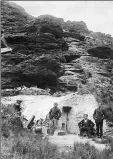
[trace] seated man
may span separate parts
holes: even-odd
[[[83,135],[85,132],[87,136],[90,137],[92,134],[93,136],[94,129],[94,125],[95,125],[92,121],[88,119],[88,115],[86,114],[85,113],[83,117],[84,118],[80,123],[79,121],[78,125],[80,129],[80,136],[84,136]]]

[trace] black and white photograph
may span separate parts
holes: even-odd
[[[113,1],[14,1],[0,0],[1,22],[1,159],[113,159]]]

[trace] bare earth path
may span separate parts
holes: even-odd
[[[84,143],[82,144],[88,143],[93,146],[97,149],[101,151],[102,150],[106,148],[107,148],[105,144],[96,143],[95,141],[92,141],[92,139],[83,138],[81,139],[78,135],[74,135],[70,134],[71,135],[66,135],[62,136],[54,135],[50,137],[49,136],[49,141],[53,144],[57,145],[60,151],[64,151],[63,150],[67,151],[71,150],[74,145],[74,143]]]

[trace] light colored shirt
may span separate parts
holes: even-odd
[[[87,118],[86,120],[84,119],[85,124],[87,122]]]

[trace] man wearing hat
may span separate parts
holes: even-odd
[[[54,104],[54,107],[50,110],[49,115],[49,117],[51,121],[54,128],[57,129],[58,125],[58,121],[61,116],[61,112],[59,108],[58,109],[58,104],[56,101]]]
[[[84,114],[83,119],[83,120],[78,123],[78,124],[80,131],[80,136],[84,136],[83,135],[85,132],[88,137],[90,137],[93,133],[94,129],[94,125],[95,125],[92,121],[88,119],[88,114]]]
[[[105,118],[105,114],[102,108],[101,103],[99,103],[99,107],[96,109],[95,110],[93,116],[94,119],[96,124],[96,132],[98,137],[101,138],[103,137],[103,121]]]
[[[20,117],[21,115],[21,110],[22,110],[21,106],[22,100],[17,100],[15,104],[14,103],[14,107],[17,112]]]

